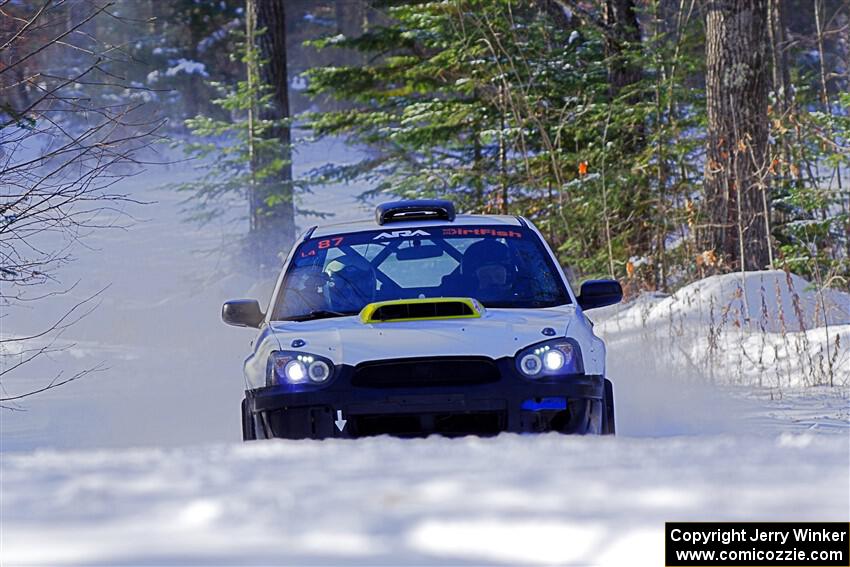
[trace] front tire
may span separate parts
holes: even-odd
[[[615,414],[613,390],[613,385],[611,381],[606,378],[604,381],[604,388],[602,434],[605,435],[615,435],[616,431],[615,420]]]
[[[256,435],[255,422],[253,415],[250,409],[248,399],[244,398],[241,405],[242,427],[242,431],[243,441],[249,441],[257,439]]]

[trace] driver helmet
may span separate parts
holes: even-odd
[[[517,268],[511,258],[509,249],[506,245],[495,240],[486,239],[475,243],[469,246],[464,254],[461,265],[461,274],[470,279],[477,284],[478,290],[499,292],[511,288]]]
[[[375,270],[368,260],[356,254],[345,254],[330,261],[324,269],[326,275],[325,294],[329,309],[342,312],[358,312],[366,305],[375,301],[377,282]]]

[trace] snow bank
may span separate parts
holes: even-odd
[[[699,324],[707,328],[741,327],[752,330],[762,330],[770,332],[792,332],[830,325],[850,324],[850,294],[828,289],[818,290],[809,282],[799,276],[779,270],[747,272],[743,277],[739,272],[710,277],[693,283],[658,301],[642,304],[640,309],[632,309],[619,313],[618,318],[629,317],[633,324],[638,323],[643,326],[668,322],[672,319],[677,323]]]
[[[850,493],[847,436],[784,433],[777,436],[723,436],[696,438],[641,439],[503,435],[492,439],[443,439],[407,440],[376,438],[353,441],[293,442],[281,441],[162,450],[67,452],[44,451],[3,457],[2,541],[4,560],[10,564],[206,564],[500,564],[663,565],[663,522],[693,520],[847,521]]]
[[[832,290],[818,290],[798,276],[780,271],[763,271],[710,277],[685,287],[669,296],[647,294],[628,304],[592,316],[600,321],[597,328],[608,343],[609,358],[616,367],[618,357],[626,357],[649,367],[643,373],[678,375],[680,380],[770,386],[779,388],[827,384],[850,385],[850,295]]]

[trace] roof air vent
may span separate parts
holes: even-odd
[[[453,221],[456,215],[453,203],[447,200],[405,200],[380,204],[376,208],[376,220],[379,225],[414,220],[438,220]]]

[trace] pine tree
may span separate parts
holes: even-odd
[[[278,135],[282,128],[288,128],[288,119],[274,119],[276,110],[265,111],[273,107],[275,94],[249,70],[259,68],[261,54],[245,33],[237,44],[239,59],[246,70],[246,78],[231,86],[219,83],[211,83],[220,96],[211,101],[226,118],[200,115],[185,121],[191,134],[186,141],[176,143],[190,158],[198,160],[199,177],[191,181],[174,185],[175,189],[190,194],[184,202],[191,220],[204,223],[227,214],[235,207],[245,209],[250,231],[237,253],[249,259],[249,263],[264,273],[277,253],[286,251],[283,241],[264,249],[259,246],[264,240],[259,227],[275,228],[263,214],[283,201],[291,203],[291,195],[275,193],[281,177],[292,173],[280,173],[290,167],[289,145],[283,146]],[[280,231],[288,236],[285,225]]]

